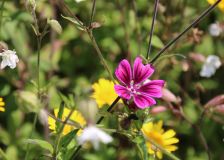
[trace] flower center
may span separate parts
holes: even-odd
[[[136,91],[140,88],[140,85],[136,84],[138,85],[134,84],[134,82],[135,81],[131,80],[129,88],[128,86],[127,88],[129,91],[132,97],[133,95],[134,97],[134,94],[140,95],[140,92]]]

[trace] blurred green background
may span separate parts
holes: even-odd
[[[26,0],[1,0],[0,5],[5,2],[1,9],[1,17],[0,40],[5,42],[11,50],[15,49],[19,57],[20,61],[17,68],[13,70],[7,68],[0,71],[0,96],[4,98],[6,111],[0,113],[0,146],[10,160],[23,160],[26,150],[23,140],[29,137],[32,127],[32,122],[36,108],[36,85],[37,66],[36,62],[37,56],[37,50],[36,37],[31,26],[33,19],[31,14],[27,9]],[[89,98],[92,92],[91,85],[102,77],[109,78],[98,57],[87,34],[62,17],[61,9],[54,0],[37,0],[36,5],[36,12],[40,27],[42,31],[48,19],[55,19],[62,25],[62,34],[57,34],[53,29],[44,37],[41,48],[41,89],[44,108],[51,112],[53,108],[59,107],[61,101],[58,92],[75,95],[81,99]],[[190,31],[171,47],[167,50],[165,55],[173,55],[161,58],[155,64],[156,72],[151,79],[165,79],[167,88],[175,95],[181,99],[181,106],[188,117],[193,123],[198,121],[204,106],[208,101],[224,92],[223,81],[224,74],[223,65],[218,69],[215,75],[210,78],[200,77],[199,73],[203,63],[192,59],[190,55],[195,54],[200,54],[204,56],[213,55],[218,55],[223,63],[224,57],[224,33],[218,37],[213,37],[208,33],[209,24],[216,22],[224,23],[224,13],[216,9],[195,27],[199,30],[194,29]],[[142,0],[108,0],[106,1],[97,1],[96,11],[94,22],[100,23],[101,27],[94,29],[93,34],[112,72],[123,57],[132,60],[138,55],[146,56],[148,42],[148,35],[151,25],[154,1]],[[205,0],[199,1],[177,0],[161,0],[153,37],[151,58],[168,42],[179,33],[210,5]],[[168,109],[167,111],[153,116],[156,120],[163,119],[166,127],[175,129],[180,140],[179,148],[175,153],[182,160],[207,160],[206,152],[197,137],[197,132],[185,121]],[[224,125],[223,113],[209,112],[200,125],[208,144],[214,160],[224,160],[224,155],[223,151]],[[97,151],[83,152],[82,159],[94,160],[115,159],[123,160],[130,159],[139,159],[134,146],[127,138],[115,135],[116,139],[114,143]],[[65,0],[65,2],[76,15],[84,24],[88,25],[93,1],[87,0],[78,3],[74,0]],[[38,121],[35,132],[34,137],[52,142],[53,138],[49,134],[48,126]],[[39,156],[44,151],[36,146],[31,146],[30,159],[47,159]],[[116,127],[116,121],[107,120],[103,123],[109,128]],[[165,101],[159,100],[159,105],[168,106]],[[180,54],[186,57],[175,56],[172,54]]]

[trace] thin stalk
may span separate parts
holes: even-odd
[[[56,2],[58,2],[57,4],[62,11],[63,11],[64,8],[64,11],[67,15],[72,17],[76,19],[76,20],[79,24],[79,25],[84,27],[87,32],[89,37],[90,37],[92,43],[97,53],[97,54],[99,57],[102,64],[108,73],[111,80],[115,83],[115,81],[113,77],[113,75],[110,70],[108,64],[107,66],[106,60],[105,60],[101,51],[99,48],[98,44],[97,44],[92,32],[92,29],[89,29],[89,27],[84,26],[82,22],[74,15],[64,2],[63,0],[59,0]],[[93,0],[93,4],[94,3],[92,8],[93,10],[91,15],[95,16],[94,15],[95,11],[94,12],[96,5],[96,1],[94,2]]]
[[[217,0],[213,5],[208,8],[196,19],[185,29],[177,36],[166,45],[165,46],[164,48],[160,50],[157,54],[150,62],[150,63],[154,63],[168,48],[178,40],[187,32],[193,27],[196,25],[211,12],[221,1],[222,0]]]
[[[4,160],[8,160],[7,156],[6,155],[2,149],[0,147],[0,158],[2,158]]]
[[[110,112],[120,99],[120,97],[117,97],[107,110],[107,112]],[[80,144],[76,149],[72,156],[72,159],[75,160],[77,155],[78,155],[78,153],[82,147]],[[101,116],[98,120],[96,124],[100,124],[104,118],[104,116]]]
[[[198,134],[199,138],[199,139],[201,142],[201,143],[203,146],[207,154],[208,158],[208,160],[211,160],[211,154],[209,149],[208,144],[205,138],[203,133],[200,128],[200,126],[196,123],[197,124],[192,123],[190,119],[188,119],[184,113],[183,109],[181,108],[180,107],[180,111],[182,118],[192,126]]]
[[[36,126],[38,114],[36,113],[35,112],[34,119],[32,124],[32,128],[31,133],[29,137],[30,140],[32,137]],[[27,146],[25,158],[25,160],[27,160],[28,156],[29,156],[30,148],[30,143],[28,143]]]
[[[62,132],[65,126],[65,125],[70,118],[74,111],[74,110],[75,109],[71,110],[69,114],[66,118],[64,122],[63,121],[62,125],[59,130],[57,135],[54,147],[54,150],[52,160],[57,160],[57,153],[59,144],[61,137]]]
[[[99,57],[102,64],[107,71],[109,75],[111,80],[115,83],[115,81],[113,75],[110,70],[108,64],[107,66],[106,60],[105,60],[101,51],[99,48],[98,44],[97,44],[92,32],[92,30],[87,29],[87,33],[88,33],[90,40],[91,38],[92,44],[94,47],[97,53],[98,57]]]
[[[181,160],[173,154],[169,152],[154,141],[151,139],[147,137],[147,141],[148,141],[161,151],[163,153],[169,157],[170,159],[175,160]]]
[[[80,26],[83,26],[83,24],[76,15],[75,16],[72,12],[67,6],[64,2],[64,0],[56,0],[57,2],[57,4],[59,8],[60,9],[65,13],[70,16],[74,18],[75,18],[75,19]]]
[[[0,7],[0,38],[1,36],[2,28],[2,24],[3,14],[4,8],[5,0],[3,0]]]
[[[35,30],[37,38],[37,96],[40,104],[41,100],[40,87],[40,54],[42,39],[45,35],[47,33],[45,33],[47,29],[47,26],[45,26],[44,30],[41,34],[40,32],[38,24],[38,21],[36,15],[35,10],[32,10],[31,13],[33,17],[34,20]],[[29,138],[32,138],[36,125],[37,121],[38,113],[36,112],[34,117],[31,133]],[[25,156],[25,160],[27,160],[29,154],[30,148],[30,144],[27,144],[27,151]]]
[[[159,0],[155,0],[154,9],[153,17],[151,25],[151,27],[149,35],[149,39],[148,48],[147,52],[146,59],[149,59],[149,54],[151,53],[152,41],[152,37],[153,35],[155,22],[158,10],[158,8]]]
[[[40,101],[40,51],[41,47],[42,39],[43,38],[39,37],[37,39],[38,52],[37,53],[37,86],[38,98]]]
[[[93,0],[92,8],[90,20],[89,24],[90,28],[93,21],[93,19],[95,12],[96,4],[96,0]]]
[[[120,97],[117,97],[111,105],[107,110],[107,112],[110,112],[113,108],[118,102],[120,99]],[[104,118],[104,116],[101,116],[97,122],[96,124],[100,124],[101,122]]]

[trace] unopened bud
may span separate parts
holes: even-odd
[[[163,106],[154,106],[150,112],[150,113],[154,114],[158,114],[166,111],[167,109],[167,107]]]
[[[205,104],[205,108],[214,107],[221,105],[224,105],[224,95],[220,95],[218,96],[217,96],[212,99]]]
[[[34,11],[36,8],[36,1],[34,0],[26,0],[26,6],[29,11]]]
[[[0,53],[4,51],[4,50],[8,50],[8,47],[6,43],[2,41],[0,41]]]

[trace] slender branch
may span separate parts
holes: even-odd
[[[90,21],[89,24],[90,28],[92,23],[93,22],[93,18],[95,13],[96,4],[96,0],[93,0],[92,8]]]
[[[182,118],[192,126],[198,134],[199,138],[201,142],[201,143],[205,149],[206,153],[207,151],[208,160],[211,160],[211,154],[206,140],[203,134],[203,133],[200,128],[198,124],[196,123],[197,124],[192,123],[190,119],[187,117],[186,116],[184,113],[183,109],[181,108],[180,107],[180,111]]]
[[[75,110],[73,109],[72,109],[69,114],[66,118],[64,122],[63,124],[62,122],[62,125],[59,129],[58,133],[57,134],[56,140],[54,146],[54,150],[52,160],[57,160],[57,153],[59,144],[61,137],[62,132],[64,129],[65,125],[68,121],[72,115]]]
[[[107,110],[107,112],[110,112],[120,99],[120,97],[117,97]],[[72,159],[75,160],[77,155],[78,155],[78,153],[82,147],[80,144],[76,149],[72,156]],[[104,116],[101,116],[98,120],[96,124],[100,124],[104,118]]]
[[[32,126],[32,128],[29,138],[32,138],[33,134],[34,131],[36,126],[38,114],[36,112],[35,114]],[[30,148],[30,143],[28,143],[26,149],[26,151],[25,160],[27,160],[28,156],[29,156]]]
[[[196,19],[184,30],[177,36],[167,44],[164,48],[160,50],[157,54],[150,62],[150,63],[154,63],[168,48],[178,40],[187,32],[193,27],[196,25],[211,12],[221,1],[222,0],[217,0],[213,5],[208,8]]]
[[[83,27],[83,24],[76,15],[75,16],[72,12],[67,6],[64,2],[64,0],[57,0],[57,4],[59,8],[60,9],[65,13],[70,16],[74,18],[75,18],[75,19],[81,27],[82,25]]]
[[[146,60],[147,59],[149,59],[149,54],[151,53],[152,39],[154,28],[156,18],[158,10],[158,8],[159,0],[155,0],[154,9],[153,19],[152,20],[151,27],[149,35],[148,52],[147,50]]]
[[[1,148],[0,149],[0,158],[2,158],[4,160],[8,160],[7,156]]]
[[[2,27],[2,22],[4,9],[5,0],[3,0],[0,7],[0,37],[1,39]]]
[[[94,47],[97,53],[97,54],[99,57],[102,64],[107,71],[109,75],[111,80],[115,83],[115,81],[113,75],[110,70],[108,64],[107,66],[106,60],[105,60],[101,51],[99,48],[98,44],[97,44],[92,32],[92,30],[87,29],[87,33],[88,33],[90,40],[91,38],[92,44]]]
[[[181,160],[173,154],[169,152],[158,144],[153,140],[148,137],[145,138],[147,138],[147,142],[148,140],[152,145],[153,143],[153,147],[154,146],[160,150],[161,152],[165,154],[170,158],[174,160]]]
[[[113,77],[113,75],[110,70],[108,64],[107,66],[106,60],[105,60],[101,51],[99,48],[98,44],[97,44],[92,32],[92,31],[93,30],[88,27],[84,26],[80,20],[76,17],[66,5],[63,1],[58,0],[59,4],[58,2],[59,7],[65,10],[65,13],[74,18],[78,21],[79,25],[83,26],[83,27],[88,34],[89,38],[90,38],[93,45],[100,59],[102,64],[108,73],[110,77],[110,78],[115,84],[115,81]],[[94,7],[96,5],[93,5],[93,10],[95,10]],[[92,15],[94,15],[93,13],[94,11],[92,11]],[[95,1],[94,3],[96,3]]]
[[[111,105],[107,110],[107,112],[110,112],[113,108],[118,102],[120,99],[120,97],[117,97]],[[100,124],[101,122],[104,118],[104,116],[101,116],[99,120],[98,120],[96,124]]]

